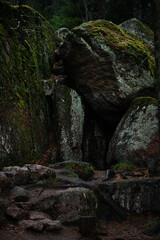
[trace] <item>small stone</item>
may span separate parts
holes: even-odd
[[[14,219],[19,220],[20,220],[27,217],[28,216],[28,212],[17,207],[9,207],[8,209],[7,207],[6,214]]]
[[[11,166],[7,167],[4,167],[3,170],[5,172],[16,172],[20,171],[21,167],[17,166]]]
[[[9,179],[4,172],[0,172],[0,188],[3,189],[8,187],[12,184],[11,183]]]
[[[59,230],[63,227],[62,226],[59,220],[52,220],[47,218],[41,221],[44,225],[44,227],[45,227],[47,231],[54,231]]]
[[[36,164],[27,164],[24,166],[28,167],[29,170],[31,174],[31,179],[32,181],[36,181],[40,179],[46,179],[50,178],[55,179],[56,175],[56,174],[54,170],[45,166],[40,165]]]
[[[17,187],[17,186],[13,188],[12,191],[12,195],[13,199],[17,202],[27,202],[29,199],[29,192],[26,190],[20,187]]]
[[[29,229],[34,231],[41,232],[43,229],[43,223],[39,221],[29,220],[23,220],[19,222],[19,226],[23,229]]]
[[[18,172],[17,173],[14,178],[14,181],[16,185],[25,185],[29,183],[31,176],[31,172],[30,174],[29,170],[25,171],[27,170],[23,170]]]
[[[51,217],[47,214],[42,212],[31,211],[33,212],[30,212],[29,217],[30,220],[41,220],[48,219]]]

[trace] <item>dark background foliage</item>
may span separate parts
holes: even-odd
[[[151,27],[152,27],[152,0],[93,0],[22,0],[23,4],[26,4],[32,7],[42,14],[51,24],[55,30],[61,27],[67,27],[70,29],[83,22],[98,19],[104,19],[112,21],[117,24],[118,24],[133,17],[135,17],[142,21]],[[17,0],[8,1],[15,5],[20,2]]]

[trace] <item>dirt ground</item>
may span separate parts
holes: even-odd
[[[85,240],[91,239],[89,240],[160,240],[160,234],[158,235],[152,236],[148,236],[143,233],[148,228],[147,224],[158,216],[154,215],[143,215],[141,216],[128,216],[127,220],[122,222],[110,221],[107,223],[102,222],[102,221],[97,224],[97,235],[96,237],[86,238],[81,236],[79,232],[79,226],[77,225],[67,226],[63,226],[62,230],[61,231],[56,233],[54,232],[45,232],[39,233],[27,231],[23,231],[11,223],[6,226],[1,230],[0,231],[0,240],[76,240],[80,239]]]
[[[29,231],[25,231],[21,229],[13,222],[7,223],[7,225],[3,226],[0,232],[0,240],[79,240],[77,239],[86,240],[143,240],[160,240],[160,235],[149,236],[143,233],[147,229],[149,228],[148,224],[152,222],[155,219],[159,217],[158,214],[151,215],[140,215],[136,216],[132,215],[128,215],[127,220],[123,221],[124,222],[110,221],[106,222],[100,221],[97,224],[97,233],[95,237],[87,238],[81,236],[79,232],[79,226],[77,225],[63,226],[62,230],[58,232],[48,232],[44,231],[41,233],[33,232]],[[94,179],[91,182],[97,183],[105,177],[105,171],[95,171]],[[146,171],[140,172],[138,171],[134,173],[137,176],[135,177],[144,178],[148,175]],[[121,180],[123,179],[118,171],[115,177],[108,181],[109,182]]]

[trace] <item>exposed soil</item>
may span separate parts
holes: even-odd
[[[0,229],[0,240],[76,240],[81,239],[86,240],[90,239],[91,240],[127,240],[160,240],[160,235],[150,236],[145,235],[143,232],[147,229],[148,229],[147,224],[151,220],[155,219],[156,215],[143,215],[139,216],[128,216],[127,220],[123,222],[110,221],[107,223],[102,222],[102,221],[97,224],[97,235],[96,237],[88,238],[81,237],[78,225],[64,226],[63,225],[63,229],[59,232],[55,233],[56,232],[47,232],[39,233],[27,231],[23,231],[16,226],[12,224],[9,224],[5,226],[1,231]]]

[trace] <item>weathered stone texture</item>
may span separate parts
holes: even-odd
[[[70,161],[68,160],[77,161],[82,161],[82,148],[84,120],[84,109],[82,101],[80,97],[76,92],[76,91],[66,86],[61,85],[57,87],[54,92],[53,99],[53,103],[55,114],[54,116],[55,120],[55,132],[57,144],[57,161]]]
[[[81,215],[96,215],[96,212],[97,200],[95,196],[91,190],[83,188],[70,188],[66,190],[53,191],[55,190],[45,190],[39,198],[38,200],[37,198],[35,203],[33,198],[33,204],[32,209],[40,211],[44,210],[43,211],[50,214],[50,216],[54,218],[55,219],[59,220],[63,223],[64,222],[68,223],[77,221]]]
[[[148,160],[151,158],[155,158],[159,156],[159,146],[160,142],[159,141],[158,122],[157,113],[158,109],[156,100],[151,98],[145,98],[137,98],[132,102],[131,106],[118,125],[114,134],[111,140],[107,157],[107,163],[109,164],[114,162],[125,161],[129,161],[143,167],[148,165]]]
[[[134,212],[138,214],[139,214],[152,211],[153,212],[160,211],[160,207],[159,203],[160,197],[160,180],[158,179],[137,179],[139,180],[125,181],[118,182],[114,184],[115,190],[113,194],[112,193],[112,198],[116,203],[124,208],[130,212]]]
[[[151,53],[153,49],[149,44],[141,42],[142,39],[133,34],[130,34],[111,22],[103,20],[98,20],[82,24],[74,29],[67,36],[64,42],[60,48],[60,54],[64,60],[64,64],[73,84],[81,93],[96,112],[104,119],[112,121],[119,120],[132,98],[138,96],[143,92],[144,95],[148,89],[153,89],[154,85],[153,77],[154,73],[155,63]]]
[[[130,19],[120,24],[119,26],[124,29],[132,32],[137,35],[141,36],[144,40],[148,42],[149,44],[154,45],[154,34],[152,30],[146,25],[139,20],[135,18],[131,18],[133,19]]]
[[[21,24],[22,28],[20,33],[19,22],[20,10],[18,7],[12,6],[3,1],[0,1],[0,70],[1,85],[0,90],[0,165],[18,163],[22,163],[27,159],[28,161],[33,158],[41,156],[48,142],[48,132],[49,122],[47,105],[40,79],[45,78],[50,78],[51,70],[54,61],[55,39],[53,30],[46,20],[32,8],[25,6],[22,7],[21,14],[23,17]]]

